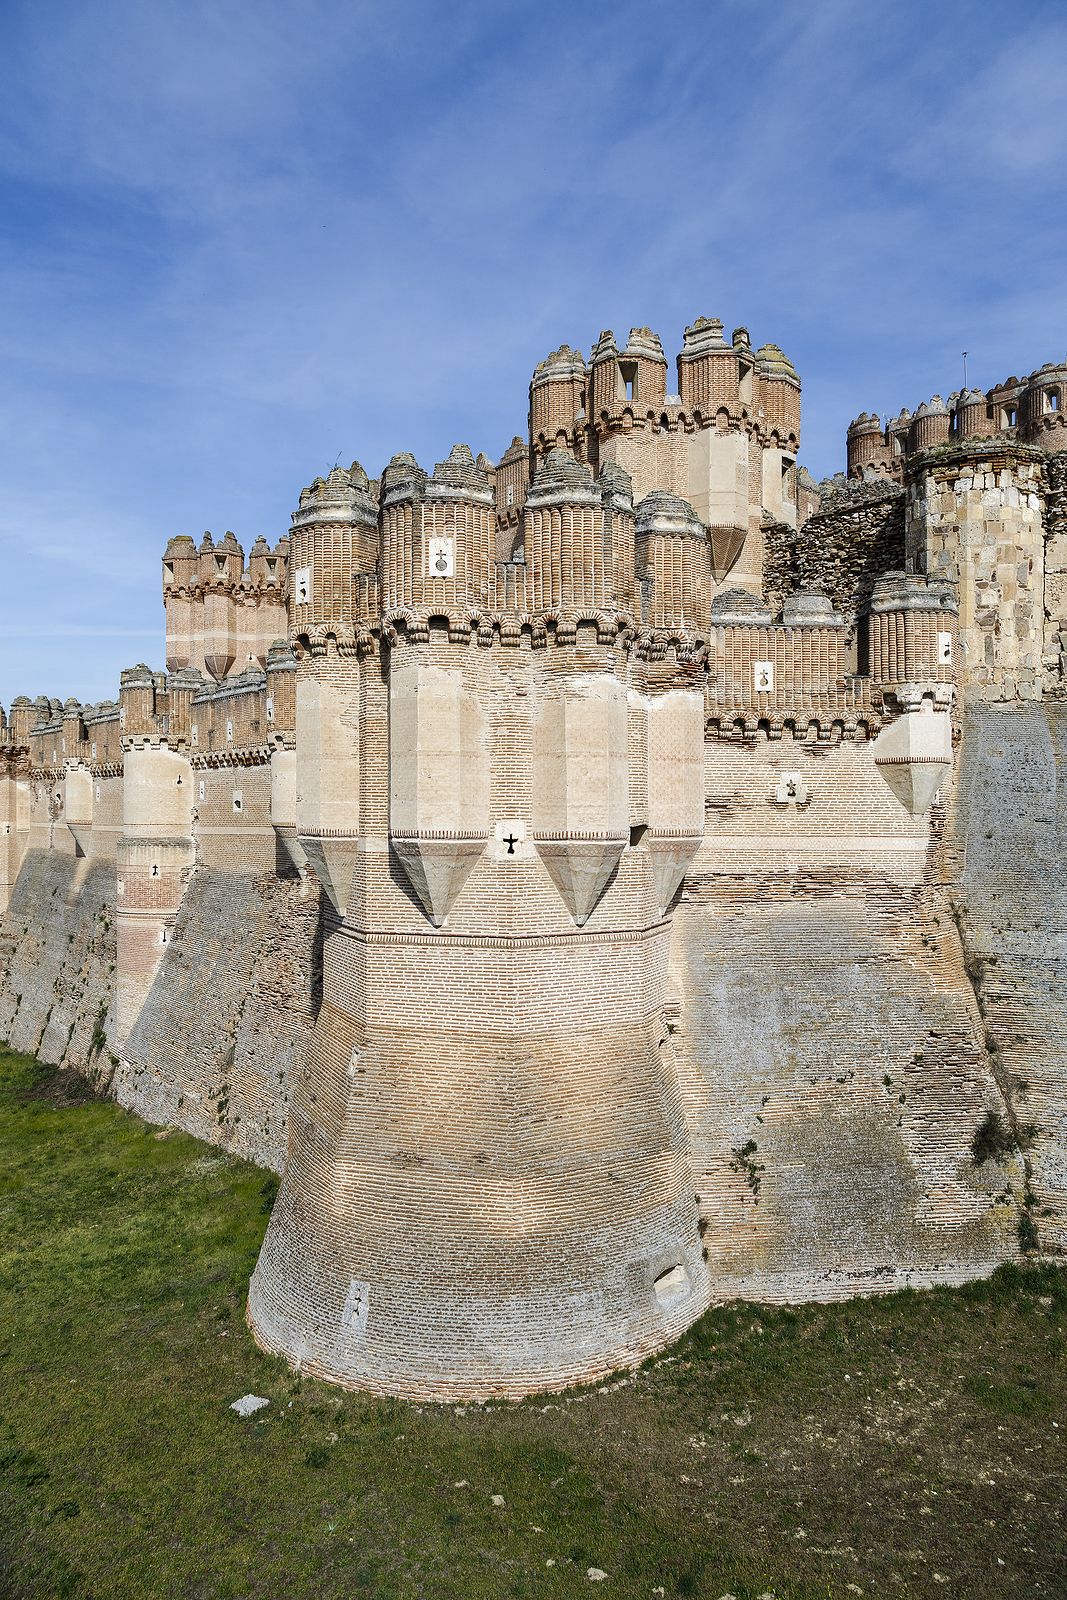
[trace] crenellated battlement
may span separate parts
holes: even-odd
[[[230,531],[216,544],[206,531],[198,549],[190,536],[176,536],[169,541],[163,556],[163,594],[166,618],[167,664],[170,671],[188,666],[218,680],[257,661],[262,667],[270,641],[286,630],[285,599],[288,586],[289,538],[280,539],[273,550],[262,537],[254,542],[246,566],[243,548]]]
[[[847,472],[849,477],[879,476],[902,482],[911,456],[940,445],[989,438],[1035,445],[1048,452],[1067,451],[1067,364],[1047,363],[1022,380],[1013,376],[985,392],[970,387],[953,393],[945,400],[938,394],[918,405],[913,413],[903,408],[897,417],[883,425],[877,413],[861,413],[848,427],[846,438]]]

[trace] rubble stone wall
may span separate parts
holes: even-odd
[[[278,1172],[285,1156],[291,1075],[304,1056],[321,993],[321,928],[319,895],[304,880],[200,868],[187,890],[159,971],[115,1071],[114,1092],[119,1102],[153,1123],[173,1125]]]
[[[955,825],[963,841],[956,891],[971,971],[998,1074],[1027,1153],[1032,1219],[1043,1248],[1067,1251],[1067,1105],[1063,1091],[1067,1041],[1067,890],[1062,867],[1067,842],[1067,706],[1049,703],[1029,706],[975,706],[965,718]]]
[[[709,747],[709,796],[720,801],[675,913],[672,972],[677,1011],[671,1038],[689,1109],[694,1168],[713,1295],[778,1300],[822,1299],[913,1284],[962,1281],[1018,1253],[1022,1162],[974,1164],[971,1141],[988,1112],[1005,1113],[949,899],[934,873],[943,818],[938,807],[931,832],[905,815],[872,765],[868,747],[842,748],[817,764],[783,743]],[[775,810],[769,803],[783,768],[798,766],[810,788],[807,806]]]
[[[0,1034],[14,1049],[35,1054],[47,1064],[60,1064],[98,1075],[111,1073],[106,1039],[110,1036],[115,983],[116,953],[115,911],[116,877],[114,862],[92,860],[54,849],[29,851],[22,864],[0,931]]]
[[[865,606],[877,576],[904,567],[904,492],[901,486],[881,481],[845,485],[824,497],[820,509],[797,529],[775,521],[765,529],[764,590],[770,604],[780,606],[783,597],[799,590],[816,590],[829,596],[837,609],[850,616]]]

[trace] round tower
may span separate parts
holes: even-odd
[[[653,631],[680,635],[694,642],[705,634],[711,599],[712,577],[708,539],[705,527],[686,500],[663,491],[655,491],[645,496],[635,508],[636,586],[640,600],[642,624]]]
[[[948,441],[950,433],[950,417],[948,405],[940,395],[934,395],[930,401],[920,404],[911,421],[908,437],[908,454],[928,449]]]
[[[880,469],[884,465],[887,454],[887,440],[879,416],[874,413],[861,413],[849,426],[847,432],[847,474],[849,478],[862,478],[866,468]]]
[[[965,389],[956,397],[953,421],[953,432],[955,437],[961,441],[987,435],[992,431],[992,423],[988,416],[988,409],[984,393],[974,389]]]
[[[572,439],[576,418],[585,411],[588,374],[582,353],[564,344],[538,364],[531,381],[529,399],[530,440],[534,453],[542,453],[560,443],[568,445]]]
[[[722,320],[700,317],[684,330],[682,349],[677,357],[678,391],[683,409],[690,414],[698,410],[706,420],[712,418],[720,405],[735,410],[739,397],[738,363],[733,346],[724,341]]]
[[[305,1069],[294,1088],[286,1169],[249,1294],[249,1320],[259,1344],[337,1382],[380,1392],[444,1400],[551,1390],[639,1360],[687,1327],[709,1300],[681,1099],[664,1018],[672,876],[703,824],[703,699],[661,665],[653,736],[648,695],[628,692],[630,618],[619,606],[622,541],[633,527],[622,473],[597,481],[566,450],[547,452],[526,501],[522,618],[484,615],[480,567],[458,548],[481,523],[483,500],[466,455],[454,453],[428,481],[411,458],[393,458],[382,485],[381,630],[374,629],[357,687],[330,719],[355,741],[346,798],[356,860],[325,945],[322,1005]],[[454,573],[438,573],[422,529],[451,503]],[[432,585],[454,583],[453,604],[479,621],[472,636],[438,618]],[[670,861],[637,840],[653,812]],[[319,671],[340,684],[346,665],[326,648]],[[298,728],[297,783],[303,789],[305,755]]]
[[[1030,376],[1020,401],[1023,437],[1049,451],[1067,451],[1067,364],[1050,364],[1043,366]]]

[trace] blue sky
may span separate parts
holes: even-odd
[[[962,348],[983,388],[1067,351],[1063,129],[1067,10],[1060,0],[790,3],[771,8],[736,0],[609,5],[239,0],[2,0],[0,41],[0,703],[21,692],[94,700],[114,695],[121,665],[163,661],[159,555],[171,534],[234,531],[243,543],[282,535],[302,485],[337,461],[358,457],[373,474],[400,448],[431,467],[457,439],[496,457],[523,427],[531,367],[562,340],[588,351],[600,328],[651,324],[673,360],[685,324],[704,313],[783,345],[804,379],[802,458],[819,477],[843,464],[843,428],[859,410],[893,411],[959,385]]]

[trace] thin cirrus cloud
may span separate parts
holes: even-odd
[[[18,693],[110,697],[131,655],[163,660],[158,558],[169,535],[232,528],[243,542],[283,534],[302,482],[355,455],[374,473],[400,448],[432,466],[458,437],[496,456],[525,425],[526,387],[533,364],[563,339],[587,349],[602,327],[650,323],[672,355],[693,316],[717,315],[785,348],[804,377],[804,460],[820,476],[841,466],[844,426],[859,409],[890,411],[959,385],[963,348],[982,386],[1064,354],[1064,209],[1055,153],[1067,22],[1056,0],[933,8],[908,0],[882,12],[841,0],[764,14],[738,0],[680,0],[666,8],[623,0],[605,14],[546,4],[240,0],[220,5],[9,1],[0,15],[0,55],[13,90],[0,97],[0,348],[7,380],[0,398],[0,561],[0,702]]]

